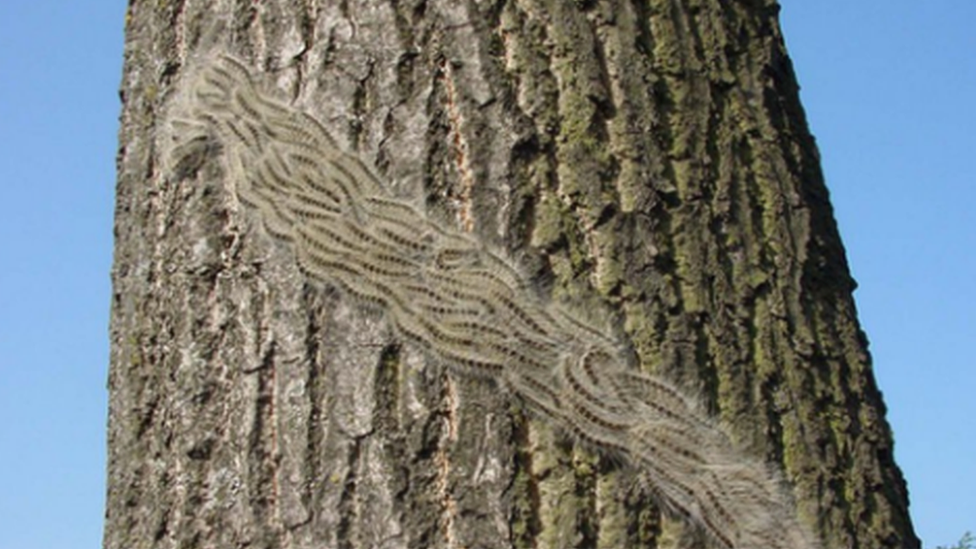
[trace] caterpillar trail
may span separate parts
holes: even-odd
[[[775,475],[764,464],[735,451],[727,435],[686,396],[662,379],[628,369],[611,337],[573,317],[558,305],[541,301],[508,259],[490,250],[473,237],[435,221],[405,201],[395,197],[369,166],[339,148],[322,124],[266,92],[247,66],[229,56],[218,56],[189,71],[170,110],[164,148],[170,170],[206,143],[219,142],[222,160],[241,202],[256,212],[269,234],[289,244],[307,277],[334,285],[359,303],[381,310],[400,337],[463,373],[496,381],[522,400],[529,410],[598,448],[624,457],[647,475],[664,507],[704,529],[719,545],[728,549],[811,549],[817,546],[798,520]]]

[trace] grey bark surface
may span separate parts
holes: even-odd
[[[220,164],[207,157],[183,179],[161,164],[158,136],[167,103],[189,61],[215,44],[260,68],[296,106],[320,119],[345,148],[373,164],[399,195],[422,197],[427,212],[517,257],[541,293],[607,325],[633,350],[635,368],[662,375],[701,398],[750,454],[778,465],[792,488],[800,516],[830,548],[916,548],[903,478],[893,460],[891,435],[851,296],[853,286],[779,29],[776,3],[760,1],[467,1],[131,1],[126,28],[113,284],[106,548],[193,547],[499,547],[701,547],[700,534],[659,513],[640,472],[567,439],[489,381],[461,376],[398,340],[382,318],[356,307],[339,291],[308,282],[288,250],[275,242],[235,202]]]

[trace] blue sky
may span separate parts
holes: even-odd
[[[976,377],[972,346],[976,339],[976,227],[974,169],[976,122],[976,2],[969,0],[916,1],[783,0],[782,21],[812,130],[817,137],[833,201],[854,274],[861,286],[855,295],[896,436],[896,456],[908,479],[915,524],[927,547],[955,543],[966,530],[976,530]],[[68,549],[100,546],[103,517],[107,364],[114,177],[124,1],[7,0],[0,2],[0,304],[0,549]]]

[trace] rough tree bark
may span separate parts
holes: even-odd
[[[157,134],[163,112],[187,64],[207,38],[267,73],[297,106],[321,119],[344,147],[368,160],[403,196],[422,196],[430,214],[511,253],[531,273],[540,293],[607,322],[634,352],[634,367],[666,377],[703,400],[747,452],[781,466],[803,519],[830,548],[909,548],[919,546],[909,518],[906,486],[892,456],[892,440],[851,295],[854,289],[777,20],[778,6],[773,0],[254,0],[130,0],[126,28],[112,304],[108,491],[105,548],[177,547],[480,547],[701,547],[700,534],[659,513],[638,471],[569,441],[488,381],[460,376],[395,338],[383,319],[360,310],[339,292],[308,283],[288,251],[267,237],[229,195],[226,173],[206,158],[189,180],[162,170]]]

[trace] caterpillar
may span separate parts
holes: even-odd
[[[212,139],[218,142],[221,159],[240,201],[253,212],[270,235],[293,249],[298,266],[309,279],[335,286],[356,303],[381,311],[399,338],[460,373],[493,381],[519,399],[530,412],[599,450],[621,456],[645,474],[663,507],[703,529],[718,545],[726,549],[812,549],[817,546],[798,518],[773,469],[735,449],[724,430],[703,412],[695,400],[661,378],[629,368],[615,339],[601,328],[582,321],[559,304],[542,300],[506,254],[491,249],[477,238],[431,218],[406,200],[396,197],[375,170],[353,154],[343,151],[320,121],[278,99],[244,63],[226,54],[199,61],[184,77],[167,121],[165,151],[172,168]]]

